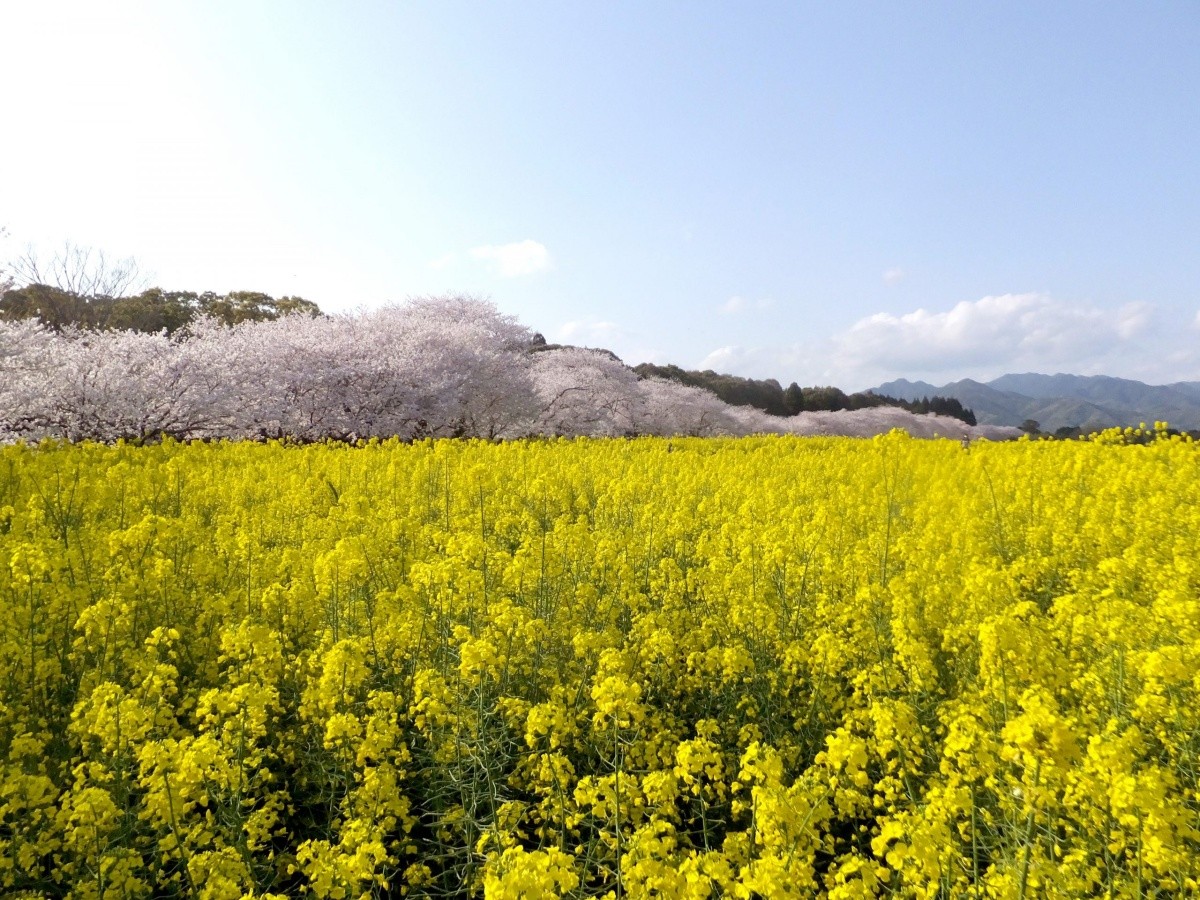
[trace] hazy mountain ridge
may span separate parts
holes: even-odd
[[[1139,381],[1105,376],[1084,376],[1065,374],[1011,373],[984,383],[967,378],[939,386],[922,381],[894,380],[872,389],[877,392],[909,400],[936,394],[954,398],[973,409],[980,424],[1019,426],[1028,419],[1036,420],[1044,432],[1076,426],[1088,431],[1106,427],[1131,425],[1165,419],[1175,428],[1189,430],[1200,429],[1200,382],[1179,382],[1168,385],[1151,385]]]

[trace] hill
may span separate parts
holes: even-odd
[[[639,377],[662,379],[713,393],[725,403],[736,407],[752,407],[775,417],[791,417],[803,412],[833,412],[891,406],[921,415],[932,413],[957,419],[969,425],[978,423],[972,411],[956,399],[937,395],[936,391],[920,393],[910,399],[873,392],[846,393],[838,388],[830,386],[801,387],[794,382],[785,389],[776,379],[759,380],[705,370],[686,370],[674,365],[661,366],[643,362],[632,369]]]
[[[1019,426],[1028,419],[1038,422],[1041,430],[1051,432],[1060,429],[1079,428],[1085,431],[1164,420],[1177,429],[1200,430],[1200,382],[1181,382],[1169,385],[1151,385],[1139,381],[1105,376],[1024,373],[1003,375],[986,383],[965,379],[939,386],[900,379],[882,384],[873,391],[911,400],[935,394],[954,398],[973,409],[980,424]]]

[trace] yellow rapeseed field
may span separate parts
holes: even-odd
[[[1092,441],[961,445],[889,435],[875,439],[604,440],[285,446],[274,444],[56,445],[0,447],[0,889],[6,897],[138,898],[181,897],[789,898],[1182,896],[1200,893],[1200,469],[1196,444],[1158,435],[1110,433]]]

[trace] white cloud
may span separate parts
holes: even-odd
[[[759,379],[776,378],[785,385],[794,379],[805,385],[832,384],[827,367],[828,347],[811,342],[799,342],[787,345],[772,345],[752,346],[730,345],[715,348],[695,365],[698,370],[711,369],[718,372]]]
[[[896,267],[887,269],[883,272],[882,277],[884,284],[890,287],[897,285],[904,280],[906,273],[903,269]]]
[[[773,306],[774,300],[770,298],[763,298],[753,301],[735,294],[719,307],[719,311],[724,315],[732,315],[751,310],[764,310]]]
[[[550,256],[546,247],[537,241],[528,239],[523,241],[502,245],[485,245],[473,248],[470,252],[472,257],[491,263],[496,274],[503,278],[516,277],[532,274],[548,269],[551,263]]]
[[[679,363],[679,358],[676,352],[664,349],[657,341],[661,334],[649,335],[620,323],[593,316],[566,322],[545,332],[546,339],[552,343],[579,346],[610,351],[631,366],[643,362],[658,364]]]
[[[847,390],[861,390],[901,376],[941,383],[966,377],[986,381],[1006,372],[1067,372],[1083,375],[1105,374],[1157,383],[1200,379],[1200,355],[1191,326],[1200,331],[1200,312],[1171,321],[1166,314],[1149,303],[1132,303],[1112,308],[1085,302],[1063,301],[1042,293],[994,295],[941,310],[919,309],[905,313],[882,312],[862,318],[844,330],[828,336],[811,335],[796,342],[717,346],[695,366],[755,378],[776,378],[785,384],[793,380],[803,385],[833,384]]]
[[[1142,333],[1150,319],[1150,308],[1144,304],[1130,304],[1115,311],[1089,305],[1066,303],[1043,294],[1029,293],[985,297],[975,302],[961,302],[948,311],[932,312],[922,308],[902,315],[879,313],[863,318],[833,339],[833,360],[839,368],[900,374],[943,373],[958,376],[984,369],[1019,369],[1088,371],[1098,369],[1128,348],[1128,343]]]
[[[746,352],[743,348],[736,346],[724,346],[714,350],[704,357],[698,365],[699,370],[711,369],[717,371],[729,372],[741,368],[746,359]]]
[[[1042,293],[994,295],[941,310],[918,309],[907,313],[882,312],[862,318],[844,330],[824,337],[814,334],[793,342],[717,346],[693,366],[755,378],[775,378],[785,384],[794,380],[802,385],[835,385],[849,391],[862,390],[898,377],[941,383],[966,377],[986,381],[1006,372],[1067,372],[1083,375],[1105,374],[1157,383],[1200,378],[1200,354],[1188,325],[1200,330],[1200,312],[1172,322],[1152,304],[1134,302],[1114,309],[1085,302],[1063,301]]]
[[[456,254],[452,253],[447,253],[428,261],[429,268],[440,270],[445,268],[455,261]]]
[[[1136,336],[1144,331],[1151,318],[1152,310],[1151,305],[1144,303],[1131,303],[1121,307],[1117,314],[1117,332],[1120,337],[1127,340]]]
[[[590,321],[571,321],[562,325],[554,335],[557,343],[580,344],[591,346],[625,336],[627,332],[620,326],[614,322],[589,320]]]

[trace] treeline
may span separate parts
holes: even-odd
[[[129,295],[75,290],[34,281],[0,293],[0,439],[55,437],[97,440],[211,437],[289,437],[311,439],[396,435],[409,438],[446,435],[491,437],[531,435],[741,434],[831,427],[799,422],[798,414],[894,408],[919,413],[935,412],[975,426],[975,416],[955,400],[937,397],[911,403],[870,393],[847,394],[836,387],[807,387],[648,364],[629,369],[613,353],[553,345],[486,304],[459,297],[431,298],[359,318],[325,317],[315,303],[298,297],[275,298],[260,292],[201,293],[153,288]],[[837,427],[875,428],[865,422]]]
[[[633,369],[642,377],[655,377],[710,391],[726,403],[735,406],[749,406],[778,417],[791,417],[803,412],[822,412],[866,409],[890,405],[919,414],[933,413],[958,419],[969,425],[977,424],[973,411],[964,407],[957,399],[938,396],[909,401],[869,392],[846,393],[838,388],[830,386],[801,387],[794,382],[785,388],[775,379],[760,380],[719,373],[709,370],[699,371],[682,369],[675,365],[660,366],[644,362]]]
[[[54,438],[76,441],[235,439],[314,441],[397,438],[404,440],[444,437],[500,438],[651,435],[846,434],[868,436],[903,427],[915,436],[974,437],[985,433],[949,418],[915,416],[896,406],[776,417],[751,406],[730,406],[709,390],[635,372],[607,352],[570,347],[547,349],[534,333],[484,300],[452,296],[414,298],[405,304],[352,315],[288,315],[227,325],[207,315],[174,332],[65,327],[56,330],[36,320],[0,321],[0,442]]]
[[[39,320],[43,325],[56,331],[72,326],[87,329],[172,334],[202,315],[231,326],[247,322],[273,321],[287,314],[300,313],[317,317],[321,312],[317,304],[299,297],[286,296],[276,299],[262,292],[238,291],[222,294],[211,292],[174,291],[152,288],[130,296],[85,295],[46,284],[35,283],[5,291],[0,298],[0,321]]]
[[[977,421],[973,410],[964,407],[958,399],[950,397],[935,396],[931,398],[925,397],[918,400],[908,401],[884,396],[880,395],[892,405],[897,405],[909,411],[919,414],[926,414],[931,413],[956,418],[970,425],[976,425]]]

